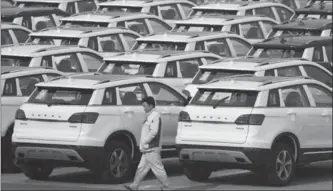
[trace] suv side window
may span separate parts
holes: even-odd
[[[262,21],[263,26],[267,33],[269,33],[274,25],[277,25],[275,23],[268,21]]]
[[[53,68],[52,59],[52,57],[50,56],[45,56],[42,58],[41,65],[43,67],[48,67]]]
[[[224,57],[231,57],[231,52],[229,48],[228,43],[227,44],[226,39],[213,39],[215,40],[210,40],[206,41],[207,49],[209,51],[216,54],[221,56]]]
[[[246,56],[249,51],[251,47],[251,45],[244,42],[243,40],[235,38],[230,38],[230,41],[236,52],[236,55],[239,56]]]
[[[102,36],[98,37],[98,41],[101,47],[103,52],[123,52],[125,51],[120,38],[118,34],[110,34],[112,35]]]
[[[332,76],[331,76],[317,67],[309,65],[303,65],[304,68],[308,76],[321,82],[326,84],[331,87],[332,85]]]
[[[103,98],[102,105],[115,105],[117,104],[116,93],[115,88],[111,87],[113,88],[109,88],[105,89],[104,97]]]
[[[252,39],[263,39],[264,37],[263,33],[260,26],[258,22],[251,22],[249,23],[242,23],[240,26],[242,33],[245,38]]]
[[[87,67],[89,72],[96,72],[98,68],[102,65],[103,61],[103,59],[91,53],[87,52],[81,52],[83,60],[85,61]]]
[[[203,41],[199,41],[201,42],[196,42],[195,49],[196,50],[205,50],[205,46]]]
[[[124,40],[125,40],[127,44],[129,49],[131,49],[134,45],[138,36],[134,35],[130,33],[123,33]]]
[[[282,22],[289,20],[292,16],[293,14],[294,13],[289,10],[283,7],[275,7],[276,10],[279,16],[281,22]]]
[[[1,30],[1,45],[13,44],[13,41],[11,36],[8,30]]]
[[[119,92],[120,98],[122,102],[122,105],[136,105],[140,106],[143,98],[147,96],[147,95],[143,86],[141,85],[143,84],[133,84],[131,85],[119,87]]]
[[[271,7],[261,7],[263,8],[258,8],[254,9],[255,11],[255,15],[261,15],[266,16],[273,19],[276,19],[273,12]]]
[[[19,43],[25,43],[29,37],[29,33],[27,31],[19,29],[12,29],[12,30],[14,33],[16,37],[16,39],[17,39]]]
[[[76,13],[75,9],[75,5],[74,2],[68,2],[66,10],[67,14],[68,12],[71,16],[72,15]]]
[[[6,79],[3,92],[2,95],[3,96],[17,96],[17,92],[16,79],[14,78],[9,78],[11,79]]]
[[[70,53],[68,54],[61,54],[52,56],[54,61],[56,65],[58,70],[62,72],[82,72],[82,69],[78,58],[76,53]]]
[[[281,88],[281,94],[282,94],[285,105],[285,107],[308,107],[310,106],[309,101],[304,90],[302,86],[297,85],[295,86],[291,86],[283,88]]]
[[[280,107],[280,100],[279,93],[277,89],[272,89],[274,90],[270,90],[269,93],[267,105],[267,107]]]
[[[231,32],[232,32],[239,35],[240,34],[239,25],[237,24],[235,24],[231,26]]]
[[[158,105],[163,105],[167,106],[172,105],[184,105],[184,101],[186,101],[176,92],[170,88],[162,84],[154,82],[148,83],[148,84],[153,94],[154,99],[155,98],[157,106]]]
[[[173,62],[168,62],[166,67],[165,76],[166,77],[172,78],[176,78],[178,77],[177,72],[178,74],[177,65],[175,61],[171,61]]]
[[[88,48],[90,48],[96,51],[100,51],[98,49],[98,44],[97,37],[90,37],[88,41]]]
[[[278,68],[277,71],[278,75],[277,76],[291,77],[298,76],[302,76],[301,72],[298,66],[290,66],[292,67],[288,67]]]
[[[170,4],[166,5],[160,5],[159,7],[161,15],[162,18],[166,20],[180,20],[182,19],[181,16],[180,12],[177,6],[177,4]]]
[[[126,28],[127,28],[135,32],[136,32],[141,35],[144,36],[149,34],[149,32],[148,28],[144,19],[138,19],[134,20],[126,21]]]
[[[154,15],[159,16],[158,13],[158,11],[157,6],[153,6],[151,7],[149,12],[153,14]]]
[[[199,68],[202,64],[200,58],[196,58],[194,59],[180,60],[179,63],[181,74],[183,78],[193,78],[196,73],[198,72]]]
[[[245,16],[250,16],[255,15],[253,13],[253,9],[248,9],[247,11],[246,9]]]
[[[316,46],[314,49],[312,61],[316,62],[319,61],[324,61],[323,51],[321,46]]]
[[[23,96],[30,96],[32,92],[33,92],[35,88],[35,84],[39,83],[44,81],[42,75],[40,74],[38,75],[34,75],[19,77],[19,84],[22,95]]]
[[[308,84],[308,87],[311,93],[316,105],[316,107],[332,107],[332,93],[325,89],[315,84]]]
[[[275,76],[275,74],[274,69],[269,69],[271,70],[266,70],[264,76]]]
[[[157,33],[169,31],[171,28],[169,26],[162,22],[157,19],[151,18],[149,18],[148,21],[150,24],[154,32]]]
[[[190,4],[182,3],[180,4],[183,9],[184,12],[186,16],[189,16],[192,10],[192,5]]]

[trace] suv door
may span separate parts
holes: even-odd
[[[304,129],[305,133],[308,135],[306,140],[309,147],[316,148],[325,148],[331,151],[332,147],[332,91],[325,88],[316,84],[307,84],[308,91],[308,95],[311,101],[311,113],[313,113],[315,118],[312,123],[316,125],[310,128]],[[331,156],[331,153],[326,153],[326,157]],[[316,153],[317,156],[320,153]]]
[[[185,99],[177,92],[171,88],[163,84],[156,82],[148,82],[148,86],[150,90],[151,95],[155,98],[156,104],[156,109],[161,113],[162,119],[162,129],[163,127],[162,136],[163,134],[162,140],[163,146],[175,146],[175,139],[177,134],[177,130],[178,118],[180,112],[184,107],[185,103]]]

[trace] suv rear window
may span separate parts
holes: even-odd
[[[248,71],[234,70],[200,70],[196,76],[194,78],[192,82],[192,84],[203,84],[211,81],[215,79],[236,75],[247,74],[253,74],[256,72],[252,71]]]
[[[190,105],[214,106],[221,107],[253,107],[257,98],[258,92],[254,91],[234,90],[226,90],[206,89],[199,89],[196,94],[193,98],[190,103]]]
[[[45,87],[38,87],[33,93],[29,99],[27,103],[47,104],[52,105],[88,105],[89,102],[91,97],[94,90],[86,89],[63,88],[59,88],[57,87],[53,88]]]

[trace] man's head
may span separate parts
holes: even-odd
[[[144,108],[144,110],[146,113],[150,112],[154,107],[155,109],[155,99],[153,97],[149,96],[150,97],[147,97],[142,100],[142,104]]]

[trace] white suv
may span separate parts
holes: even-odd
[[[155,77],[163,78],[163,82],[168,84],[177,89],[182,90],[184,87],[185,83],[190,82],[194,75],[197,73],[199,66],[209,64],[217,60],[221,59],[221,57],[215,54],[210,52],[200,51],[160,51],[156,50],[154,51],[129,52],[110,57],[104,59],[104,63],[97,71],[101,73],[106,73],[122,75],[124,74],[131,75],[151,75]]]
[[[4,171],[11,171],[13,170],[11,146],[11,138],[13,130],[14,124],[15,113],[16,111],[30,95],[35,88],[35,84],[41,82],[47,81],[54,77],[62,76],[63,74],[56,70],[47,68],[33,67],[14,67],[2,66],[1,69],[1,86],[0,84],[1,105],[0,109],[1,125],[2,154],[1,155],[2,167]]]
[[[322,66],[314,62],[303,59],[290,59],[279,58],[275,59],[263,58],[241,58],[237,59],[228,59],[217,61],[212,64],[208,65],[200,66],[199,70],[192,80],[191,84],[188,84],[185,89],[189,95],[193,96],[197,90],[197,86],[220,78],[227,77],[234,75],[248,74],[252,74],[256,76],[278,76],[282,77],[305,76],[310,77],[317,80],[322,82],[331,87],[332,85],[332,72],[331,72]]]
[[[319,161],[332,159],[332,89],[321,82],[305,77],[267,77],[240,76],[222,79],[218,81],[202,85],[187,107],[180,113],[176,141],[180,159],[184,163],[185,173],[190,180],[205,180],[210,176],[211,172],[220,168],[249,169],[263,176],[262,179],[273,185],[287,185],[293,177],[296,165]]]
[[[12,138],[17,163],[28,177],[32,179],[46,179],[51,173],[53,168],[64,165],[85,167],[100,175],[100,179],[114,183],[120,183],[131,177],[135,165],[140,158],[139,145],[141,126],[145,119],[145,113],[141,104],[142,98],[146,96],[154,96],[157,104],[156,108],[161,114],[163,127],[162,148],[162,154],[176,156],[175,141],[179,113],[187,102],[186,96],[155,78],[122,75],[79,74],[71,77],[66,77],[45,83],[39,83],[36,90],[25,104],[17,111],[14,130]]]

